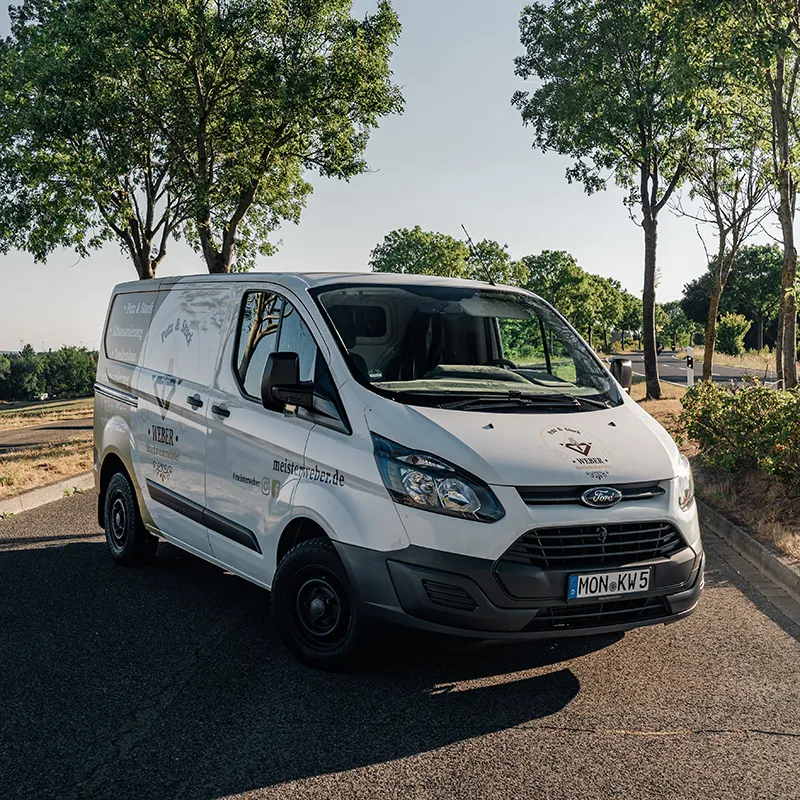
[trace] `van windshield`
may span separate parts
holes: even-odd
[[[358,381],[377,392],[409,404],[476,410],[514,411],[595,410],[623,402],[615,382],[570,325],[545,302],[523,292],[477,287],[449,287],[408,285],[353,285],[315,290],[312,294],[324,310],[347,356],[349,367]]]

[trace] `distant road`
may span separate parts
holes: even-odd
[[[41,425],[5,430],[0,430],[0,453],[27,449],[39,445],[51,444],[84,435],[92,431],[93,425],[93,418],[89,416],[82,418],[77,418],[65,420],[51,421]]]
[[[660,379],[665,381],[685,385],[687,381],[687,369],[683,351],[679,351],[675,354],[666,351],[658,357]],[[776,373],[772,371],[767,372],[766,377],[764,370],[756,370],[744,368],[724,366],[714,364],[712,375],[713,382],[727,382],[733,380],[740,380],[746,376],[757,375],[761,381],[776,381]],[[643,354],[636,354],[631,357],[634,374],[644,376]],[[696,358],[694,364],[695,381],[702,377],[703,364],[702,360]]]

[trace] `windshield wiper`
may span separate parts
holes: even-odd
[[[476,397],[438,404],[440,408],[453,409],[463,409],[470,408],[481,410],[520,408],[540,409],[544,407],[561,409],[580,408],[583,404],[604,409],[610,408],[607,402],[581,396],[561,393],[539,394],[525,394],[516,390],[510,390],[507,394]]]
[[[576,399],[567,395],[524,395],[519,392],[510,391],[505,395],[494,395],[473,397],[439,404],[439,408],[452,409],[460,409],[473,408],[483,410],[517,408],[559,408],[563,409],[576,408],[580,406]]]

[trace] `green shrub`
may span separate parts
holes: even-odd
[[[740,355],[744,350],[744,338],[752,324],[743,314],[727,313],[720,318],[717,327],[716,349],[721,353],[734,356]]]
[[[679,420],[682,434],[696,441],[700,447],[700,457],[703,462],[730,472],[746,468],[756,468],[800,485],[800,390],[781,391],[767,388],[755,379],[743,388],[728,387],[710,382],[701,382],[688,391],[682,400],[683,410]]]

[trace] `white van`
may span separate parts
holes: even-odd
[[[630,362],[611,362],[617,381],[569,324],[547,303],[527,291],[477,282],[391,274],[245,274],[161,279],[119,285],[111,297],[95,386],[94,465],[99,514],[113,559],[127,565],[150,561],[159,537],[269,590],[276,627],[289,650],[306,664],[329,669],[346,668],[369,633],[394,624],[481,639],[521,640],[612,631],[680,620],[694,609],[702,592],[704,559],[689,465],[666,432],[627,395],[620,382],[630,384]]]

